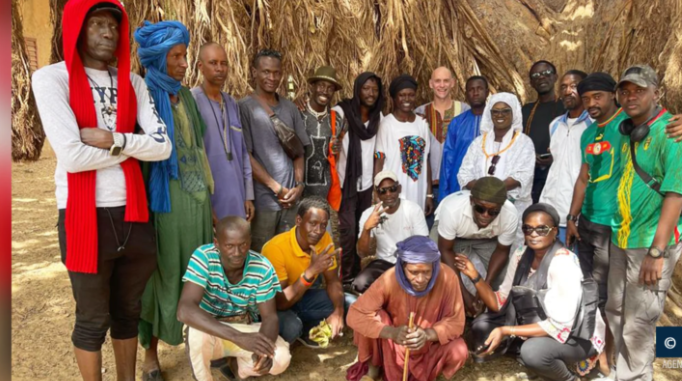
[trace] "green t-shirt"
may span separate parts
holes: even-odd
[[[589,178],[585,193],[581,214],[591,222],[607,226],[612,226],[613,219],[617,206],[615,198],[621,174],[621,155],[620,144],[623,138],[618,129],[620,122],[628,116],[621,108],[616,113],[610,120],[600,124],[596,121],[583,132],[581,139],[582,162],[589,166]]]
[[[183,282],[191,282],[205,289],[204,295],[200,304],[200,308],[217,318],[229,317],[249,313],[254,321],[260,321],[258,305],[274,298],[276,293],[282,291],[279,281],[273,267],[267,259],[258,253],[249,251],[244,265],[243,278],[238,284],[231,284],[224,272],[220,257],[220,253],[214,244],[207,244],[196,249],[189,262],[186,273],[183,278]]]
[[[664,198],[658,193],[648,187],[636,172],[632,164],[630,152],[630,139],[626,135],[621,143],[622,163],[622,174],[617,193],[617,208],[613,227],[612,242],[621,249],[647,248],[652,245],[659,219]],[[672,115],[666,111],[650,125],[650,134],[641,142],[635,144],[636,160],[640,167],[646,172],[661,183],[660,191],[664,193],[671,192],[682,194],[682,146],[667,138],[665,131],[665,126]],[[680,219],[671,238],[670,246],[679,240],[682,223]]]

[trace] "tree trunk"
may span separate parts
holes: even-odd
[[[63,60],[62,31],[62,22],[61,22],[63,10],[68,0],[50,0],[50,17],[53,31],[52,38],[52,45],[50,63],[55,63]]]
[[[29,63],[24,40],[21,13],[21,5],[19,0],[12,0],[11,4],[12,10],[12,91],[11,107],[12,111],[12,160],[17,161],[33,161],[38,160],[45,139],[45,135],[37,111],[33,94],[31,90],[31,83]]]

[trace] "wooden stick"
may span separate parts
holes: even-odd
[[[408,347],[405,352],[403,376],[402,381],[407,381],[408,375],[408,369],[410,350]],[[414,328],[414,320],[415,312],[410,312],[408,327],[410,330]]]

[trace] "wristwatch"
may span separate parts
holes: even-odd
[[[109,152],[111,156],[119,156],[125,144],[125,137],[123,134],[119,133],[112,133],[113,138],[114,142],[113,144],[110,148]]]
[[[472,280],[472,284],[474,284],[474,285],[478,283],[482,278],[480,274],[481,273],[479,273],[476,278]]]
[[[661,257],[666,257],[665,255],[665,251],[662,251],[655,247],[650,247],[652,248],[649,248],[647,255],[655,259],[657,259]]]
[[[567,222],[572,221],[577,222],[577,217],[571,214],[569,214],[566,216],[566,220]]]
[[[427,193],[426,198],[432,198],[433,199],[434,198],[434,194],[428,194]]]
[[[304,189],[305,187],[305,183],[301,181],[299,182],[298,180],[295,184],[295,187],[302,186]]]

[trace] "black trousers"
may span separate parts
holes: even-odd
[[[547,336],[544,337],[534,337],[523,340],[519,338],[514,339],[506,353],[510,355],[516,355],[525,366],[546,380],[557,381],[573,381],[576,377],[574,364],[593,356],[597,353],[589,340],[570,338],[564,343]],[[471,339],[474,350],[484,344],[491,332],[496,328],[505,325],[503,319],[491,319],[490,316],[497,316],[497,313],[484,313],[475,319],[471,328]],[[485,357],[488,361],[501,355],[497,349],[494,355]],[[501,346],[505,344],[503,340]]]
[[[533,204],[539,203],[539,199],[544,188],[548,176],[549,168],[551,167],[544,168],[536,167],[534,173],[533,183],[531,195],[532,196]]]
[[[395,264],[389,262],[381,259],[378,259],[371,262],[360,272],[352,283],[353,289],[359,293],[363,293],[387,270],[395,266]]]
[[[153,223],[130,223],[124,221],[125,207],[97,208],[98,252],[98,266],[96,275],[69,271],[73,295],[76,302],[76,320],[72,336],[72,341],[75,347],[87,351],[95,352],[100,350],[109,329],[112,339],[124,340],[137,337],[141,305],[141,297],[147,282],[156,267],[156,237]],[[66,245],[65,210],[59,210],[58,231],[62,262],[66,264]]]
[[[351,284],[360,270],[360,259],[357,253],[356,247],[359,233],[359,221],[363,212],[372,205],[372,200],[373,188],[370,188],[362,192],[358,192],[356,197],[350,198],[343,198],[340,207],[338,215],[339,221],[340,244],[342,249],[341,260],[341,279],[344,284]]]

